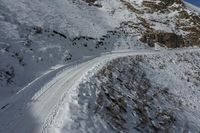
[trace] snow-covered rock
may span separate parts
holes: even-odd
[[[181,52],[174,51],[172,52],[166,52],[150,55],[142,55],[125,57],[116,59],[108,63],[94,75],[79,85],[77,96],[70,102],[71,118],[71,122],[62,123],[63,132],[82,132],[83,130],[86,132],[134,132],[197,132],[200,130],[200,117],[199,110],[200,106],[199,102],[200,90],[200,81],[199,77],[200,65],[200,55],[199,51]]]
[[[200,108],[198,103],[199,91],[199,69],[200,23],[199,8],[189,4],[180,0],[59,0],[55,1],[49,0],[0,0],[0,121],[0,132],[23,132],[111,132],[152,132],[157,131],[176,132],[180,131],[187,132],[195,132],[199,131],[199,116],[198,109]],[[132,55],[132,57],[124,57],[124,56]],[[109,62],[104,68],[105,62]],[[167,48],[178,48],[173,50]]]

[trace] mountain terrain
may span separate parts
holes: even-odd
[[[38,133],[63,133],[68,132],[72,133],[115,132],[186,132],[196,133],[200,132],[200,116],[199,112],[200,80],[200,9],[188,3],[181,0],[59,0],[55,1],[49,0],[0,0],[0,114],[0,132],[5,133],[25,133],[29,132]]]

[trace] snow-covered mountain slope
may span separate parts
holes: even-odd
[[[66,67],[62,68],[59,71],[55,70],[45,75],[38,80],[32,83],[26,87],[21,91],[15,95],[5,101],[1,102],[0,107],[1,105],[0,116],[1,120],[0,121],[0,132],[8,133],[13,132],[17,132],[16,133],[20,132],[24,133],[29,132],[40,132],[38,131],[44,132],[50,128],[49,126],[53,126],[57,123],[51,123],[54,119],[55,113],[59,113],[61,108],[66,107],[63,105],[66,100],[69,101],[64,104],[68,103],[74,96],[78,94],[77,91],[77,87],[81,81],[83,81],[85,77],[88,77],[93,74],[99,69],[107,62],[118,57],[141,54],[153,54],[152,52],[146,51],[139,52],[129,51],[123,51],[115,53],[111,54],[106,54],[80,64],[75,63]],[[46,132],[57,132],[55,127]],[[70,115],[65,116],[70,118]],[[64,112],[68,113],[66,109]]]
[[[106,54],[75,66],[73,65],[63,69],[60,73],[55,76],[56,72],[48,74],[39,80],[32,83],[16,95],[12,97],[5,102],[1,102],[0,119],[0,131],[6,133],[24,133],[28,132],[32,133],[45,132],[49,133],[82,132],[137,132],[149,132],[162,131],[172,132],[185,131],[196,132],[200,130],[199,123],[199,111],[200,106],[198,101],[200,85],[199,78],[200,53],[199,49],[189,49],[183,50],[163,51],[143,51],[139,52],[133,51],[127,51],[114,52],[111,54]]]
[[[84,56],[96,55],[102,52],[109,51],[119,47],[130,48],[138,44],[137,42],[137,38],[132,35],[126,37],[125,29],[119,25],[125,20],[128,21],[128,20],[132,21],[136,20],[136,15],[124,10],[123,5],[118,2],[111,1],[102,3],[104,5],[101,9],[93,6],[89,6],[86,2],[82,1],[67,0],[51,1],[47,0],[43,1],[35,0],[37,1],[27,0],[1,0],[0,5],[0,24],[2,28],[0,30],[0,42],[1,54],[0,58],[1,62],[0,67],[0,81],[1,99],[5,96],[11,95],[18,91],[31,81],[36,78],[52,66],[65,63],[82,58]],[[112,15],[112,11],[116,9],[117,10]]]
[[[199,77],[200,65],[200,51],[170,52],[165,52],[149,55],[142,55],[125,57],[116,59],[110,62],[102,69],[88,80],[83,82],[79,87],[77,96],[70,103],[71,114],[69,115],[74,121],[67,120],[63,125],[62,112],[55,117],[58,123],[54,123],[54,127],[61,125],[63,128],[61,132],[83,132],[81,131],[90,132],[127,132],[131,133],[148,132],[189,132],[196,133],[200,131],[200,117],[199,110],[200,106],[199,102],[200,90],[200,81]],[[100,123],[102,131],[99,131],[99,124],[97,127],[96,122]],[[64,105],[68,107],[68,103]]]
[[[0,132],[6,133],[47,132],[141,132],[152,132],[156,130],[170,132],[181,130],[193,132],[199,131],[198,123],[199,113],[196,111],[199,107],[198,101],[199,79],[200,18],[198,9],[180,0],[59,0],[55,1],[49,0],[0,0],[0,119]],[[113,68],[125,69],[122,73],[122,79],[115,83],[116,72]],[[147,103],[146,101],[153,95],[161,92],[165,94],[157,94],[162,96],[155,97]],[[134,75],[145,80],[133,80],[129,81]],[[104,84],[115,85],[118,90],[114,90]],[[135,87],[136,84],[141,86],[142,92]],[[181,101],[184,105],[177,106],[177,101]],[[167,51],[169,48],[181,48],[171,51]],[[148,110],[151,103],[153,112]],[[127,85],[134,89],[127,90]],[[144,56],[138,57],[134,56],[139,54]],[[128,55],[135,55],[132,57],[124,57]],[[135,100],[133,95],[140,98]],[[160,106],[161,115],[157,107]],[[179,113],[183,116],[180,116],[174,117]],[[165,113],[164,109],[171,111]],[[105,67],[102,66],[111,61]],[[116,112],[120,115],[114,116]],[[188,109],[193,106],[195,109]],[[110,97],[113,92],[114,97]],[[123,58],[115,59],[122,56]],[[120,61],[117,65],[116,61]],[[126,94],[130,90],[130,94]],[[132,112],[134,116],[130,116]],[[110,70],[108,73],[106,69]],[[176,120],[176,122],[170,120]]]
[[[53,66],[59,64],[63,64],[88,56],[94,55],[118,49],[138,49],[149,47],[141,42],[147,43],[150,46],[154,46],[158,44],[162,46],[173,47],[178,47],[199,45],[199,27],[200,19],[197,13],[186,8],[182,2],[178,0],[167,1],[127,0],[64,0],[54,1],[46,0],[42,1],[38,0],[1,0],[0,3],[0,31],[0,83],[1,99],[2,99],[15,93]]]
[[[1,99],[15,93],[40,75],[45,71],[58,64],[62,64],[68,62],[87,56],[96,55],[102,52],[115,50],[116,49],[137,49],[148,47],[139,41],[139,39],[153,47],[155,44],[163,44],[169,47],[174,47],[198,45],[199,29],[199,16],[194,12],[189,10],[178,0],[174,0],[169,2],[156,0],[157,1],[148,1],[142,0],[138,1],[134,0],[98,0],[94,1],[90,0],[65,0],[53,1],[47,0],[43,1],[37,0],[0,0],[0,24],[2,28],[0,30],[0,55],[1,62],[0,67],[0,89],[2,93]],[[186,38],[184,40],[182,36]]]

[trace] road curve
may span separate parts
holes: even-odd
[[[58,112],[62,105],[62,103],[71,97],[72,93],[76,93],[75,89],[83,79],[89,72],[94,74],[96,70],[101,68],[105,63],[119,57],[139,55],[144,55],[160,53],[164,52],[168,52],[167,50],[161,51],[155,51],[151,50],[151,51],[144,50],[142,51],[122,51],[107,53],[101,55],[85,62],[77,64],[73,64],[63,68],[63,69],[60,68],[46,74],[37,81],[31,83],[22,91],[17,95],[8,100],[3,104],[7,106],[0,110],[0,132],[5,133],[29,133],[48,132],[48,128],[51,127],[52,122],[55,121],[55,116]]]

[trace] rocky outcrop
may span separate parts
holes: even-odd
[[[166,6],[162,3],[158,3],[158,4],[154,2],[150,1],[143,1],[143,5],[146,7],[151,9],[152,10],[156,11],[164,9],[166,9]]]
[[[141,11],[137,9],[129,2],[125,0],[120,0],[127,8],[129,10],[132,12],[139,14],[143,14],[143,11]]]
[[[176,48],[185,46],[184,39],[182,36],[178,35],[177,35],[174,33],[157,32],[156,32],[152,32],[154,33],[144,33],[142,37],[140,39],[142,42],[147,43],[150,47],[154,47],[155,43],[163,44],[165,46],[169,48]]]
[[[161,0],[161,2],[163,2],[166,6],[170,6],[174,4],[174,3],[181,4],[182,4],[182,0]]]
[[[194,46],[192,45],[200,46],[200,16],[198,14],[192,13],[187,13],[189,12],[182,10],[184,11],[180,11],[178,17],[177,15],[178,20],[177,18],[177,24],[176,22],[177,27],[178,27],[185,32],[186,32],[188,33],[184,36],[185,40],[185,46]]]
[[[182,5],[183,5],[182,1],[180,0],[161,0],[160,2],[156,1],[148,1],[144,0],[143,3],[143,5],[150,8],[154,10],[160,10],[167,9],[167,8],[175,3]]]
[[[152,19],[150,20],[143,17],[143,19],[139,19],[142,23],[146,30],[146,31],[142,33],[142,37],[140,38],[140,42],[141,41],[148,44],[149,46],[154,47],[155,43],[160,44],[158,45],[164,46],[170,48],[186,47],[193,46],[200,46],[200,16],[196,13],[192,12],[188,12],[187,8],[186,8],[181,0],[161,0],[160,2],[158,1],[143,1],[143,6],[145,7],[145,11],[149,13],[159,12],[159,16],[160,15],[164,12],[174,11],[178,11],[177,15],[174,15],[177,17],[173,20],[169,20],[164,22],[157,20]],[[158,30],[154,28],[152,24],[157,23],[164,24],[168,27],[170,25],[169,22],[172,21],[176,24],[174,30],[171,26],[172,31],[168,32],[164,30]],[[178,4],[174,7],[173,5],[174,3]]]
[[[102,5],[98,3],[95,2],[98,0],[82,0],[85,1],[87,4],[88,2],[89,7],[90,6],[102,7]]]

